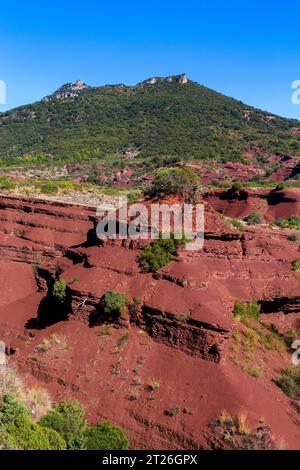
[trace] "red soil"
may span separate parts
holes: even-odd
[[[188,252],[181,248],[178,258],[154,276],[141,272],[137,260],[139,249],[126,243],[109,243],[99,246],[85,243],[93,227],[94,209],[23,199],[1,197],[0,206],[1,230],[0,234],[1,272],[0,338],[5,341],[12,354],[11,358],[18,366],[29,384],[38,384],[49,389],[54,401],[73,396],[85,404],[88,418],[94,423],[104,418],[121,425],[127,430],[132,448],[183,449],[210,448],[211,433],[209,423],[223,408],[235,415],[242,409],[247,410],[251,424],[263,418],[271,428],[275,437],[284,439],[288,448],[300,449],[299,416],[288,397],[273,383],[281,368],[290,364],[290,358],[271,357],[267,374],[258,378],[251,377],[230,361],[229,349],[232,326],[232,311],[235,300],[274,301],[274,313],[264,314],[284,331],[294,326],[299,316],[296,299],[300,295],[298,274],[291,271],[291,262],[299,256],[297,243],[289,242],[285,231],[266,228],[249,228],[242,234],[221,219],[212,206],[229,214],[243,215],[253,211],[254,206],[269,196],[265,193],[248,195],[248,201],[222,199],[218,191],[207,198],[204,250],[198,252]],[[89,317],[95,311],[102,295],[109,290],[125,291],[130,297],[140,299],[141,307],[129,316],[123,325],[115,325],[107,335],[101,334],[100,326],[89,327]],[[68,282],[71,299],[69,319],[38,329],[35,322],[41,302],[47,295],[47,277],[53,278],[56,265],[62,268],[61,277]],[[298,195],[296,191],[277,202],[263,207],[265,216],[271,218],[287,209],[297,213]],[[167,416],[165,410],[178,407],[179,413],[173,417]],[[159,387],[152,393],[149,387],[153,381],[159,381]],[[46,338],[49,342],[45,351],[41,346]]]
[[[206,194],[205,198],[213,208],[229,217],[243,219],[250,214],[255,212],[261,214],[266,222],[271,222],[279,218],[286,219],[291,216],[300,216],[300,191],[297,189],[286,189],[281,191],[259,190],[254,190],[249,189],[234,193],[230,190],[218,190],[212,191]]]

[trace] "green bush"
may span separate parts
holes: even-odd
[[[53,290],[52,293],[54,298],[59,304],[63,304],[66,300],[66,295],[67,285],[65,281],[61,279],[62,280],[56,280],[53,286]]]
[[[260,308],[259,304],[255,301],[252,301],[244,303],[237,301],[234,306],[233,315],[235,317],[245,318],[246,317],[251,317],[255,319],[255,320],[259,320],[260,312]]]
[[[246,220],[249,225],[257,225],[262,223],[262,218],[261,214],[257,213],[252,213],[247,216]]]
[[[46,194],[56,194],[58,191],[58,185],[53,182],[49,181],[47,182],[45,182],[40,185],[40,189],[41,193]]]
[[[124,432],[120,427],[116,427],[112,426],[110,422],[104,421],[97,426],[98,427],[88,429],[85,433],[86,442],[86,446],[87,450],[128,450],[128,440]]]
[[[291,234],[288,238],[289,241],[293,242],[297,242],[298,239],[296,234]]]
[[[76,400],[72,400],[68,401],[64,401],[55,405],[53,409],[43,416],[39,422],[41,426],[58,432],[66,442],[68,449],[82,449],[85,445],[83,437],[83,433],[85,432],[87,425],[84,415],[84,410],[81,404]]]
[[[232,226],[241,232],[244,232],[244,226],[241,221],[240,221],[236,219],[231,219],[229,220]]]
[[[295,400],[300,400],[300,368],[292,366],[282,371],[281,377],[280,377],[277,382],[280,387],[286,395]]]
[[[104,294],[101,300],[103,311],[106,315],[118,318],[125,313],[128,305],[128,299],[126,294],[114,291],[109,291]]]
[[[139,258],[139,263],[142,269],[147,272],[154,272],[168,264],[172,260],[176,257],[176,249],[179,244],[177,240],[173,239],[165,239],[160,238],[160,239],[156,241],[151,244],[144,247],[141,254]]]
[[[153,196],[164,197],[171,195],[178,195],[188,199],[196,194],[199,188],[200,181],[198,174],[194,170],[187,168],[161,168],[156,171],[154,179],[149,193]]]
[[[0,451],[5,450],[20,450],[15,440],[5,429],[6,428],[0,428]]]
[[[2,403],[0,405],[0,425],[1,431],[0,448],[8,449],[37,450],[62,450],[66,448],[66,444],[63,438],[55,431],[48,430],[33,422],[29,415],[29,410],[24,405],[20,404],[12,394],[8,394],[3,397]]]
[[[15,189],[16,185],[14,181],[13,181],[8,178],[4,177],[0,177],[0,190],[11,190]]]
[[[276,186],[275,191],[281,191],[286,188],[285,187],[284,183],[280,183]]]
[[[294,271],[298,271],[296,272],[300,271],[300,258],[298,258],[292,262],[292,270]]]
[[[241,183],[239,182],[234,182],[231,187],[231,189],[233,192],[237,192],[242,190],[243,188]]]
[[[276,219],[275,221],[275,225],[280,226],[278,227],[284,228],[300,230],[300,218],[296,216],[292,216],[287,219]]]
[[[13,422],[20,417],[29,415],[29,410],[24,405],[20,404],[14,395],[9,393],[4,396],[0,405],[0,426],[5,427]]]
[[[21,416],[7,426],[7,432],[18,447],[24,450],[62,450],[66,449],[66,444],[63,438],[55,431],[50,431],[36,423],[35,423],[27,416]]]

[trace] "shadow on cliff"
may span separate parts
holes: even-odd
[[[43,329],[54,324],[59,322],[68,320],[69,316],[72,312],[70,288],[66,287],[66,297],[63,302],[59,302],[53,295],[53,290],[54,280],[48,287],[48,291],[45,297],[41,301],[38,307],[37,316],[30,319],[28,321],[25,325],[25,328],[30,329]]]
[[[98,221],[95,217],[90,217],[90,219],[93,224],[93,228],[89,229],[87,233],[87,237],[85,242],[75,245],[71,246],[70,249],[81,248],[87,248],[95,246],[101,246],[101,241],[97,236],[96,230],[97,228]]]

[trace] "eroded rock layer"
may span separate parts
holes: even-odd
[[[2,197],[0,201],[0,238],[1,272],[0,338],[5,341],[8,353],[24,374],[27,380],[47,387],[55,399],[74,396],[85,404],[89,418],[93,423],[105,418],[126,427],[133,448],[182,449],[210,448],[209,422],[224,408],[233,413],[245,407],[251,420],[259,419],[263,416],[278,437],[283,437],[290,448],[300,448],[297,413],[288,399],[269,377],[256,378],[248,375],[230,360],[230,343],[233,326],[232,313],[236,300],[244,301],[257,300],[261,305],[264,318],[271,316],[278,325],[291,328],[299,317],[300,292],[298,273],[291,271],[291,264],[298,256],[299,245],[290,241],[286,231],[267,227],[246,227],[244,232],[240,232],[222,218],[209,203],[205,202],[205,241],[203,251],[191,252],[181,248],[176,259],[154,274],[142,272],[138,262],[139,244],[120,241],[101,243],[94,237],[95,208],[66,205],[24,198]],[[99,311],[102,295],[111,290],[127,293],[130,299],[138,301],[121,323],[110,325],[94,324],[91,320]],[[49,293],[58,275],[67,282],[66,316],[59,318],[49,299]],[[279,372],[275,357],[270,369]]]

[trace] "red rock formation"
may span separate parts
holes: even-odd
[[[279,325],[284,312],[290,319],[286,324],[291,328],[298,316],[295,298],[300,296],[298,275],[290,269],[292,260],[298,257],[298,245],[288,241],[284,231],[267,228],[249,228],[241,233],[222,220],[210,204],[206,203],[205,245],[203,251],[191,252],[181,249],[177,258],[154,275],[141,272],[137,260],[139,252],[136,244],[116,242],[97,245],[92,237],[94,210],[90,208],[23,199],[2,197],[0,201],[0,250],[3,261],[0,314],[0,338],[6,342],[11,356],[29,382],[43,383],[55,400],[73,396],[84,402],[89,419],[94,423],[105,418],[126,427],[132,448],[195,449],[211,447],[209,423],[224,408],[235,414],[241,408],[247,409],[250,419],[256,421],[264,417],[276,437],[283,437],[289,448],[300,448],[299,431],[296,424],[297,416],[288,399],[272,380],[272,373],[278,373],[278,365],[270,365],[270,373],[261,378],[251,377],[230,361],[229,348],[232,325],[232,310],[236,300],[248,301],[255,299],[263,303],[266,316],[277,316]],[[139,300],[138,307],[130,311],[126,328],[116,325],[106,332],[99,326],[90,326],[90,316],[98,309],[101,296],[109,290],[117,290]],[[38,313],[46,304],[48,290],[58,265],[61,269],[61,277],[68,283],[69,308],[68,319],[46,326],[37,323]],[[245,211],[245,200],[223,201],[216,192],[207,200],[217,208]],[[176,407],[180,410],[176,417],[169,417],[165,410]],[[266,194],[252,197],[258,201],[269,199]],[[156,392],[150,389],[154,380],[160,384]],[[46,350],[41,346],[46,338],[48,346]],[[48,308],[47,313],[51,321],[52,310]]]

